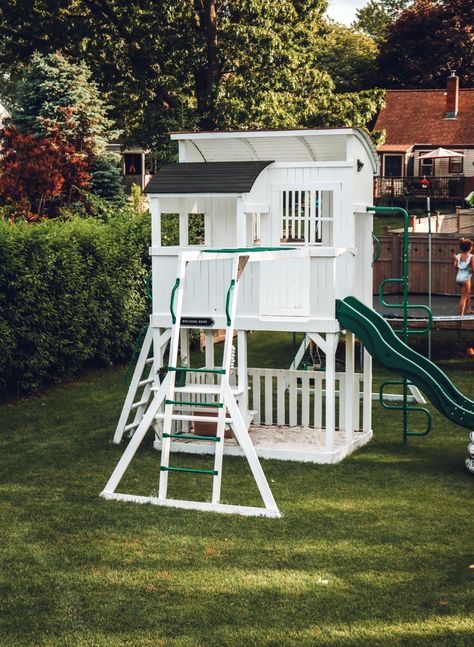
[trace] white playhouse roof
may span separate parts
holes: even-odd
[[[350,141],[354,138],[360,141],[366,150],[372,162],[373,172],[377,173],[378,160],[376,151],[367,133],[361,128],[327,128],[323,129],[233,131],[203,132],[177,132],[171,134],[171,139],[184,144],[189,143],[197,156],[192,161],[213,162],[236,161],[263,161],[272,160],[276,162],[349,162],[352,158]],[[190,161],[188,154],[185,161]]]

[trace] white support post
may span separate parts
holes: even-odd
[[[243,418],[246,422],[248,413],[248,375],[247,352],[247,343],[248,335],[247,331],[238,331],[238,366],[237,370],[239,391],[243,390],[239,398],[239,407]]]
[[[211,329],[205,329],[205,366],[208,368],[213,368],[215,365],[215,361],[214,357],[215,353],[214,339],[213,330]]]
[[[242,197],[238,197],[236,200],[236,247],[246,247],[246,222]]]
[[[364,432],[368,432],[371,431],[372,425],[372,357],[364,347],[363,387],[363,422],[362,427]]]
[[[325,389],[325,398],[326,418],[325,422],[326,438],[326,449],[333,452],[335,445],[335,353],[337,345],[337,335],[333,333],[326,333],[326,358]]]
[[[185,200],[180,198],[179,203],[180,206],[179,211],[179,241],[180,247],[187,247],[189,243],[188,242],[188,230],[189,232],[188,223],[188,215],[187,210],[185,207]]]
[[[151,226],[151,233],[152,247],[161,247],[161,211],[160,202],[159,198],[155,197],[151,197],[150,200]]]
[[[345,419],[344,423],[345,427],[345,438],[348,443],[353,440],[354,422],[354,401],[355,383],[354,353],[355,345],[354,334],[346,330],[345,343]]]

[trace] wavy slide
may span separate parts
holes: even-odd
[[[396,334],[388,323],[377,313],[354,297],[348,297],[343,300],[336,300],[336,316],[342,328],[353,332],[363,343],[368,351],[376,360],[387,368],[405,378],[421,389],[434,406],[448,419],[458,425],[474,430],[474,402],[463,395],[454,385],[443,371],[432,362],[406,345]]]

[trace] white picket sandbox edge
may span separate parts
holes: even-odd
[[[121,493],[103,491],[100,495],[104,499],[155,505],[158,506],[194,510],[206,512],[213,512],[231,514],[238,514],[244,516],[253,516],[275,518],[281,518],[282,515],[278,509],[263,508],[248,506],[244,506],[229,504],[194,501],[187,500],[161,499],[157,497],[150,497]]]
[[[276,430],[281,431],[289,435],[297,436],[298,431],[308,432],[307,431],[324,433],[324,430],[305,429],[304,430],[278,427],[255,427],[251,426],[249,432],[258,458],[321,464],[330,464],[339,462],[359,448],[368,443],[373,437],[373,430],[366,432],[355,432],[352,442],[345,442],[331,451],[324,448],[323,444],[318,447],[306,443],[303,449],[300,443],[294,443],[292,448],[291,439],[285,447],[278,447],[268,439],[268,433]],[[177,453],[201,455],[213,455],[215,451],[215,442],[184,440],[171,443],[171,450]],[[240,447],[232,440],[225,439],[224,455],[239,457],[244,455]],[[259,432],[267,433],[267,442],[259,445],[258,438]],[[154,440],[153,447],[157,450],[161,450],[161,440]]]

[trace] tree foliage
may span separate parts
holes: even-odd
[[[78,153],[74,146],[68,144],[62,136],[58,127],[47,137],[35,137],[31,134],[24,135],[13,125],[3,129],[0,144],[2,155],[0,159],[0,197],[9,210],[11,218],[24,218],[31,222],[36,221],[46,214],[55,216],[60,206],[78,198],[78,191],[89,187],[90,176],[88,172],[88,163],[84,155]]]
[[[316,61],[318,68],[323,70],[330,75],[338,92],[352,92],[370,88],[375,85],[376,74],[375,63],[378,52],[377,46],[373,38],[352,28],[336,23],[330,26],[329,30],[317,52]]]
[[[391,25],[403,10],[412,4],[413,0],[369,0],[369,2],[356,11],[356,19],[353,24],[355,28],[371,36],[376,42],[380,43],[384,41]]]
[[[318,67],[318,56],[329,26],[324,16],[326,0],[175,0],[75,0],[37,0],[33,5],[26,0],[18,0],[7,5],[0,19],[0,37],[5,39],[0,61],[15,69],[35,50],[45,53],[62,49],[65,54],[87,62],[110,104],[114,106],[112,116],[119,125],[124,127],[127,140],[157,149],[162,142],[164,133],[179,129],[194,129],[307,126],[320,122],[329,105],[337,105],[336,113],[344,119],[339,125],[348,123],[342,109],[349,99],[337,95],[330,75]],[[358,122],[367,121],[372,115],[359,113]],[[368,107],[363,97],[355,106]]]
[[[111,121],[107,116],[107,107],[96,84],[92,79],[90,70],[84,62],[74,63],[60,52],[43,55],[35,52],[17,87],[14,106],[11,119],[21,132],[39,137],[47,137],[59,127],[63,138],[78,150],[94,156],[103,152],[108,138],[113,135]]]
[[[388,87],[425,88],[443,87],[450,70],[456,70],[461,80],[461,85],[473,87],[474,81],[474,0],[445,0],[438,2],[427,0],[416,0],[411,7],[402,12],[389,29],[386,40],[381,46],[379,62],[382,82]]]

